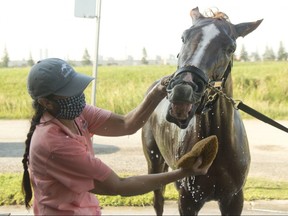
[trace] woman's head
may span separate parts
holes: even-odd
[[[88,76],[75,72],[73,68],[69,64],[63,60],[56,58],[50,58],[39,61],[32,68],[28,76],[27,85],[28,91],[31,97],[40,104],[46,110],[55,117],[65,119],[69,119],[71,120],[79,116],[85,106],[85,97],[83,92],[87,86],[93,79],[93,77]]]
[[[54,95],[66,97],[78,96],[84,91],[87,86],[94,78],[89,76],[84,75],[76,72],[68,63],[63,60],[56,58],[48,58],[43,60],[39,61],[32,67],[28,76],[27,84],[28,92],[33,99],[37,99],[51,95]]]

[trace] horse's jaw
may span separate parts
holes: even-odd
[[[166,119],[168,122],[176,124],[179,128],[184,129],[186,129],[190,121],[193,117],[195,115],[195,111],[196,109],[194,105],[190,104],[181,104],[181,106],[178,102],[177,105],[170,103],[166,116]]]
[[[181,103],[172,103],[171,102],[169,111],[172,116],[180,121],[187,120],[185,119],[189,118],[190,114],[191,111],[193,106],[192,103],[185,103],[179,102]]]

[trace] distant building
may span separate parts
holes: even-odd
[[[128,56],[127,59],[121,60],[114,59],[113,57],[105,58],[102,57],[104,56],[99,56],[98,61],[98,65],[104,65],[102,66],[113,65],[128,65],[126,66],[133,65],[142,65],[142,64],[141,60],[134,60],[132,56]],[[164,59],[158,56],[157,57],[156,59],[148,59],[148,65],[177,65],[177,59],[172,55],[171,54],[168,58],[164,58]],[[28,60],[22,59],[24,60],[9,61],[8,67],[24,67],[28,66],[27,61]],[[82,61],[80,60],[68,60],[70,59],[67,60],[71,65],[76,66],[82,66]]]

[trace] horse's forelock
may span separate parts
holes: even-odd
[[[217,9],[211,9],[211,8],[207,10],[204,14],[205,17],[208,17],[220,20],[224,20],[230,22],[228,15],[223,12],[222,12]]]

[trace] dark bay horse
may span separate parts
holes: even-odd
[[[217,11],[210,17],[202,15],[196,7],[190,13],[193,25],[182,34],[183,45],[178,56],[178,68],[167,87],[168,97],[161,102],[142,129],[142,140],[144,153],[147,160],[149,173],[167,172],[168,168],[175,169],[177,160],[192,148],[192,146],[200,140],[211,135],[216,135],[219,143],[218,153],[211,167],[206,175],[185,178],[175,183],[179,193],[178,206],[181,215],[197,215],[206,202],[213,200],[217,201],[222,215],[241,215],[244,201],[243,189],[250,166],[250,155],[248,142],[244,126],[239,113],[229,99],[233,96],[233,91],[231,74],[233,55],[236,48],[236,39],[247,35],[256,29],[262,21],[246,22],[235,25],[230,22],[226,14]],[[158,190],[154,191],[154,208],[157,215],[163,215],[164,195],[165,186]],[[222,95],[216,94],[217,90],[222,92]]]

